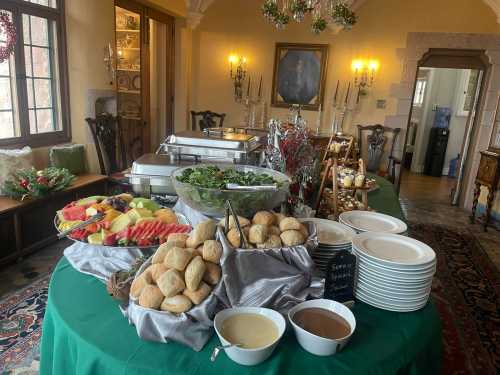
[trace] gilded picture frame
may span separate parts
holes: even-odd
[[[294,104],[301,105],[304,110],[310,110],[317,111],[323,103],[327,71],[329,44],[324,44],[277,43],[276,42],[271,102],[272,106],[288,108]]]

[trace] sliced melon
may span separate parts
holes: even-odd
[[[85,198],[84,198],[77,201],[76,204],[78,206],[83,206],[87,205],[96,204],[108,197],[105,196],[93,196]]]
[[[111,232],[116,233],[121,231],[133,224],[133,222],[129,216],[130,215],[124,214],[122,214],[116,218],[111,222],[111,226],[110,228]]]
[[[102,245],[103,241],[101,232],[97,232],[88,236],[87,239],[88,243],[92,245]]]
[[[152,211],[149,210],[144,208],[135,208],[133,209],[128,211],[127,214],[129,216],[133,223],[136,223],[138,219],[148,217],[152,217],[153,215]]]

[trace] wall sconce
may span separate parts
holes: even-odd
[[[247,57],[241,57],[236,55],[232,55],[229,57],[230,69],[230,77],[233,81],[234,87],[234,96],[236,102],[241,102],[243,95],[243,83],[246,77],[247,73],[246,67],[247,63]]]
[[[362,90],[372,86],[375,78],[375,74],[378,70],[380,66],[379,61],[375,60],[370,60],[356,59],[352,61],[351,67],[354,73],[354,85]]]

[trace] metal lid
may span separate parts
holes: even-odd
[[[194,160],[180,160],[167,154],[144,154],[135,161],[133,163],[131,171],[131,174],[155,176],[170,176],[172,171],[180,167],[186,166],[194,164]]]
[[[167,143],[172,145],[187,146],[204,147],[237,150],[243,150],[247,151],[257,147],[257,140],[255,136],[248,134],[241,134],[229,133],[222,131],[215,132],[213,131],[208,132],[192,131],[184,131],[177,134],[170,136]]]

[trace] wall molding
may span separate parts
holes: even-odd
[[[186,0],[187,13],[186,22],[188,27],[194,30],[198,26],[202,19],[206,11],[209,7],[215,0]]]
[[[497,18],[497,23],[499,23],[500,25],[500,0],[483,0],[493,11],[496,14]]]

